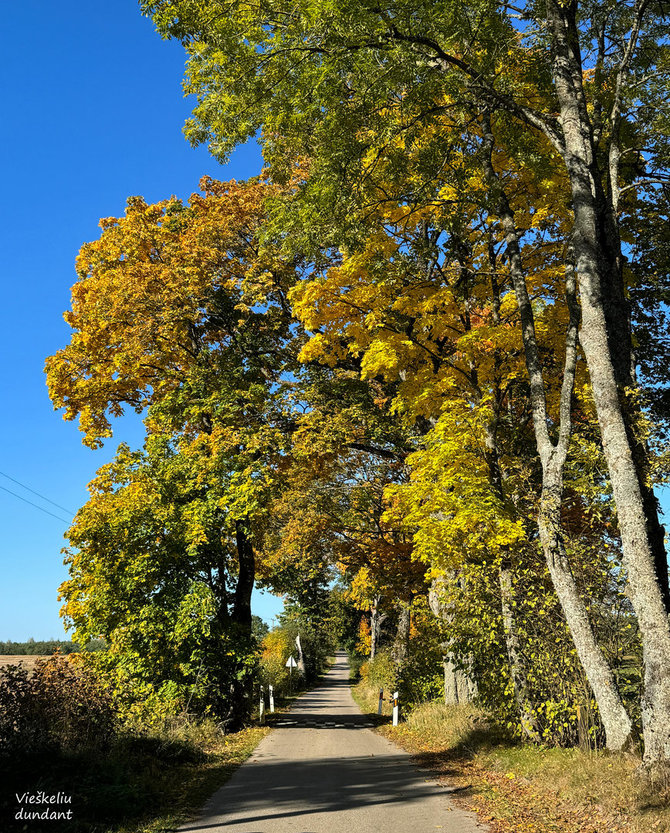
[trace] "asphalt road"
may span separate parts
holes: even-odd
[[[290,712],[282,716],[275,729],[259,745],[251,757],[209,801],[198,820],[184,825],[180,830],[231,833],[425,833],[440,830],[444,833],[483,833],[487,828],[475,820],[474,816],[455,807],[449,798],[449,791],[415,766],[405,752],[370,730],[368,720],[361,714],[350,693],[346,655],[338,654],[336,662],[321,686],[300,697]]]

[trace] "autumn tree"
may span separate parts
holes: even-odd
[[[88,662],[110,679],[129,712],[168,713],[188,709],[216,714],[232,727],[245,715],[247,683],[254,669],[253,640],[240,626],[240,604],[246,604],[236,591],[240,573],[233,534],[221,505],[226,492],[221,472],[205,471],[200,458],[179,450],[166,436],[153,434],[148,438],[143,451],[132,451],[122,444],[112,462],[103,467],[90,485],[91,498],[79,511],[68,534],[67,562],[71,576],[60,588],[65,623],[74,628],[74,639],[84,645],[88,639],[104,637],[108,649],[91,656]]]
[[[272,517],[265,540],[267,564],[276,565],[272,586],[277,586],[277,572],[291,576],[302,575],[302,586],[308,586],[306,578],[337,569],[345,573],[348,599],[369,615],[372,632],[370,651],[374,658],[382,621],[395,622],[399,631],[398,646],[406,644],[409,631],[409,612],[414,596],[425,594],[424,567],[413,560],[410,536],[382,520],[385,509],[385,489],[388,484],[406,479],[408,471],[403,461],[417,437],[405,429],[390,412],[390,386],[378,379],[371,384],[361,379],[359,370],[325,366],[306,359],[300,394],[307,410],[296,421],[284,489],[272,506]]]
[[[567,454],[576,356],[576,319],[561,301],[561,215],[560,206],[532,203],[534,182],[509,162],[516,191],[515,243],[520,263],[522,249],[530,270],[512,278],[507,238],[487,200],[488,177],[464,164],[434,187],[434,205],[420,210],[400,205],[380,208],[366,244],[321,275],[297,285],[291,294],[295,309],[313,338],[303,347],[301,357],[335,363],[357,356],[364,379],[380,378],[398,385],[392,408],[406,422],[431,428],[423,441],[426,451],[409,457],[415,498],[407,504],[419,551],[428,562],[445,565],[451,552],[477,551],[476,560],[498,554],[500,575],[501,609],[512,677],[523,722],[532,738],[532,709],[525,694],[527,673],[515,633],[512,596],[513,571],[519,566],[519,547],[532,539],[538,529],[527,519],[539,513],[541,531],[548,518],[546,503],[527,501],[518,480],[518,455],[533,469],[533,441],[520,427],[531,414],[548,435],[563,413],[562,444]],[[631,726],[594,633],[567,559],[559,551],[560,539],[544,536],[545,557],[582,661],[597,695],[611,747],[620,747],[627,739]],[[541,315],[542,347],[531,323],[534,348],[552,357],[528,400],[523,371],[524,348],[530,332],[528,319],[518,328],[517,315],[528,317],[530,292],[536,297],[536,315]],[[554,524],[560,521],[562,465],[556,474],[542,469],[542,490],[560,489]],[[572,362],[572,370],[560,377],[560,353]],[[484,164],[485,173],[492,167],[490,148]],[[516,439],[505,449],[505,433]],[[543,366],[536,351],[533,368]],[[545,411],[537,415],[540,396]]]
[[[71,554],[71,581],[65,584],[66,614],[82,634],[96,627],[114,641],[124,619],[133,615],[133,594],[146,593],[147,605],[138,598],[140,609],[158,612],[161,593],[151,589],[175,581],[177,605],[188,577],[195,575],[208,612],[200,611],[209,628],[236,635],[247,654],[251,649],[251,593],[254,585],[259,529],[285,453],[287,415],[282,395],[294,361],[286,294],[298,268],[259,246],[258,232],[269,187],[259,181],[243,184],[203,181],[203,191],[184,204],[174,198],[151,206],[139,198],[130,198],[125,217],[103,219],[101,239],[83,246],[77,262],[79,279],[73,288],[72,310],[65,315],[73,331],[71,342],[47,361],[48,384],[55,407],[65,407],[65,419],[79,418],[85,443],[95,447],[112,432],[111,418],[120,416],[125,406],[146,412],[146,457],[133,462],[123,450],[116,466],[100,475],[106,485],[94,484],[91,502],[79,513],[69,537],[79,554]],[[184,495],[176,489],[171,498],[139,499],[145,485],[149,495],[169,492],[172,466],[188,471]],[[163,527],[190,566],[177,577],[171,571],[180,569],[162,547]],[[106,563],[118,561],[116,574],[130,595],[107,593]],[[156,481],[145,472],[158,470],[154,455],[156,448],[172,449]],[[227,705],[241,704],[242,673],[236,677]],[[118,512],[119,535],[110,536],[111,516]],[[177,513],[178,530],[171,530],[171,510]],[[232,715],[236,723],[242,718],[243,707]],[[152,552],[158,549],[162,556],[152,564]]]

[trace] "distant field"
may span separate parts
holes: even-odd
[[[38,659],[47,659],[50,657],[43,655],[0,655],[0,666],[9,665],[16,665],[21,662],[26,668],[32,669]]]

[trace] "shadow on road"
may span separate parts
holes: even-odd
[[[406,756],[399,755],[380,758],[373,755],[365,758],[337,759],[325,758],[293,763],[289,766],[257,760],[246,772],[247,778],[235,791],[232,801],[229,793],[225,806],[213,808],[215,812],[235,814],[244,807],[244,813],[228,820],[194,822],[179,831],[204,831],[221,827],[259,823],[259,833],[273,830],[272,823],[282,819],[318,813],[328,813],[420,801],[435,794],[435,785],[417,777],[417,771],[409,768]]]
[[[326,714],[316,711],[293,710],[287,713],[279,715],[272,721],[271,725],[276,728],[294,728],[303,729],[307,728],[340,729],[357,729],[370,728],[373,724],[366,715],[339,714]]]

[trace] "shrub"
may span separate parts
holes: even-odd
[[[355,652],[351,651],[348,653],[348,657],[350,668],[350,676],[352,680],[356,681],[360,678],[367,678],[368,670],[368,665],[367,658]]]
[[[92,673],[64,657],[57,657],[36,662],[32,673],[21,665],[0,668],[0,755],[31,754],[54,748],[66,752],[77,752],[108,747],[117,730],[117,718],[110,693]]]
[[[292,652],[292,646],[289,633],[281,629],[275,629],[264,637],[262,644],[262,653],[259,664],[260,672],[260,681],[264,686],[272,685],[277,696],[282,698],[289,690],[289,672],[285,665],[287,658]],[[293,676],[293,684],[297,682],[298,676],[294,669]]]
[[[397,683],[397,669],[388,650],[382,650],[377,653],[373,660],[369,661],[366,671],[368,680],[371,685],[388,690],[394,688]],[[363,677],[364,667],[361,667],[361,674]]]

